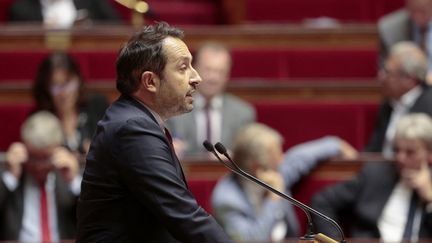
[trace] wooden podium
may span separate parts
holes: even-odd
[[[299,239],[299,243],[337,243],[339,242],[323,234],[319,233],[309,237],[302,237]]]

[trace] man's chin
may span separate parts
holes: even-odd
[[[186,105],[177,111],[173,116],[178,116],[186,113],[190,113],[193,109],[194,108],[193,104],[188,104]]]

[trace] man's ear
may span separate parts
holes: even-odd
[[[141,78],[141,84],[144,88],[150,92],[154,93],[159,89],[160,85],[160,79],[158,75],[153,72],[149,71],[146,71],[142,73]]]

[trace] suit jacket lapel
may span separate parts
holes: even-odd
[[[160,128],[160,132],[163,138],[164,137],[165,138],[167,143],[170,148],[171,156],[173,160],[174,165],[179,175],[183,180],[187,188],[187,184],[180,162],[176,155],[173,147],[168,136],[172,136],[170,134],[168,135]],[[138,102],[138,101],[131,97],[126,95],[122,95],[121,99],[125,99],[136,107],[143,111],[143,113],[147,115],[154,122],[159,126],[159,125],[156,119],[146,107]]]
[[[174,149],[172,137],[168,129],[166,127],[164,131],[166,136],[166,137],[168,140],[171,152],[171,155],[174,161],[177,171],[179,171],[179,174],[181,174],[181,177],[185,183],[186,187],[188,188],[187,182],[184,175],[181,164],[177,156],[176,157],[175,149]]]

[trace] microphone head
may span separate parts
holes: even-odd
[[[206,139],[203,143],[203,145],[207,151],[212,152],[214,152],[214,146],[207,140]]]
[[[214,147],[215,147],[217,151],[221,154],[226,154],[227,152],[227,150],[224,146],[224,145],[219,142],[217,143],[216,143]]]

